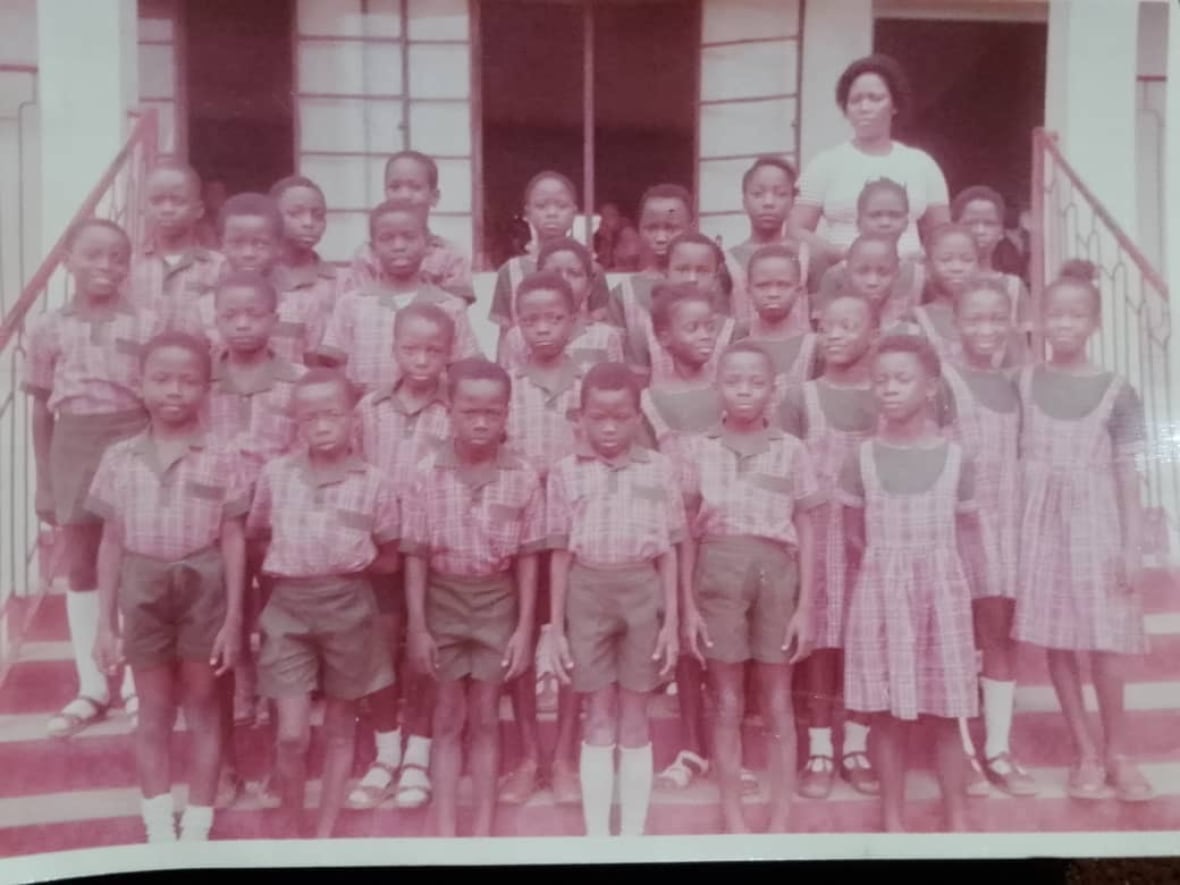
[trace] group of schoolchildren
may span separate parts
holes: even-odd
[[[386,164],[387,200],[370,213],[369,240],[341,270],[316,255],[328,208],[318,185],[300,176],[227,200],[218,218],[219,252],[199,244],[200,180],[186,165],[162,162],[145,180],[149,243],[133,243],[115,223],[90,218],[72,228],[64,249],[74,298],[29,326],[25,386],[33,396],[39,513],[58,526],[69,557],[67,608],[80,691],[50,723],[50,734],[69,737],[106,716],[112,677],[124,671],[123,702],[136,717],[135,748],[148,841],[208,839],[215,809],[232,803],[240,791],[232,728],[267,721],[275,731],[269,777],[254,787],[293,835],[303,834],[311,727],[322,706],[322,760],[315,836],[331,836],[343,808],[429,807],[433,833],[458,835],[460,774],[471,775],[472,835],[491,836],[497,803],[523,804],[545,783],[558,802],[581,805],[587,835],[606,836],[617,791],[621,835],[643,834],[653,789],[677,790],[715,774],[725,832],[747,832],[746,796],[762,787],[743,763],[742,722],[756,712],[767,738],[768,830],[789,832],[794,797],[827,798],[837,777],[880,800],[885,830],[904,829],[906,724],[917,720],[931,734],[948,829],[968,829],[968,798],[996,788],[1021,797],[1040,789],[1010,748],[1017,640],[1044,647],[1075,751],[1066,790],[1077,798],[1149,799],[1152,787],[1126,756],[1119,657],[1146,648],[1137,590],[1141,526],[1137,468],[1145,437],[1141,402],[1126,382],[1088,361],[1085,342],[1099,327],[1101,297],[1086,269],[1073,263],[1046,288],[1038,317],[1021,283],[990,268],[1005,211],[994,190],[972,187],[954,201],[954,223],[930,233],[922,256],[897,254],[910,215],[905,189],[888,180],[869,181],[858,200],[860,237],[839,257],[817,238],[787,233],[796,173],[779,158],[759,158],[741,180],[751,238],[727,252],[695,229],[691,196],[676,184],[650,187],[638,210],[644,267],[611,289],[589,251],[569,236],[578,209],[574,185],[557,172],[537,174],[523,196],[535,243],[499,270],[490,312],[501,331],[495,363],[482,357],[466,315],[473,300],[469,260],[427,226],[440,189],[433,160],[407,151]],[[674,681],[682,746],[657,774],[648,711],[651,696]],[[179,706],[190,734],[188,800],[177,822],[169,741]],[[559,680],[554,746],[540,746],[536,662]],[[376,756],[351,788],[357,711],[372,721]],[[510,696],[520,761],[500,775],[501,694]],[[1102,734],[1090,730],[1081,694],[1088,659],[1102,715]],[[1028,344],[1037,324],[1052,356],[1033,365]],[[982,707],[983,742],[967,729]],[[796,718],[806,746],[797,764]]]

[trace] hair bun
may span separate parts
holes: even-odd
[[[1098,280],[1098,268],[1094,263],[1084,259],[1069,259],[1062,265],[1058,275],[1060,279],[1069,280],[1093,284]]]

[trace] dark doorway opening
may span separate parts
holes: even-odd
[[[595,0],[592,4],[594,35],[594,192],[591,206],[583,190],[585,129],[583,120],[585,16],[582,3],[556,3],[533,0],[482,0],[480,11],[481,112],[485,253],[496,266],[519,250],[523,233],[519,221],[524,187],[535,173],[550,168],[568,175],[577,184],[583,211],[614,202],[632,220],[642,191],[652,184],[669,180],[690,188],[694,185],[700,0]]]
[[[294,171],[293,51],[294,3],[290,0],[186,0],[183,7],[185,43],[184,51],[188,114],[189,160],[208,185],[220,185],[229,194],[249,190],[266,191],[275,180]]]
[[[914,91],[913,113],[896,131],[900,140],[929,152],[940,163],[952,196],[970,185],[985,184],[997,189],[1008,203],[1010,217],[1028,206],[1032,176],[1031,141],[1033,128],[1043,125],[1046,79],[1047,24],[1039,23],[878,19],[875,24],[874,49],[895,57],[905,68]]]

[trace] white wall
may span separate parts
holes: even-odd
[[[0,68],[0,127],[0,316],[16,300],[24,281],[33,271],[40,252],[40,159],[39,114],[37,103],[37,32],[36,0],[5,0],[0,5]]]
[[[1162,3],[1148,3],[1140,5],[1138,39],[1138,77],[1136,100],[1137,184],[1139,241],[1147,258],[1162,271],[1166,270],[1167,251],[1164,246],[1167,220],[1164,201],[1166,166],[1164,160],[1166,121],[1167,64],[1169,7]]]
[[[872,52],[874,9],[872,0],[814,0],[806,6],[803,35],[803,73],[801,87],[801,158],[804,166],[820,151],[846,140],[850,133],[847,122],[835,99],[835,87],[840,75],[849,63]]]
[[[178,51],[178,0],[138,0],[138,95],[142,106],[158,111],[161,153],[183,155],[187,153],[187,144],[184,135],[184,105]]]

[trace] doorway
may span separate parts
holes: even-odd
[[[592,195],[583,194],[585,180],[583,115],[586,12],[582,2],[559,3],[542,0],[482,0],[479,19],[482,145],[485,253],[496,266],[521,249],[528,237],[520,218],[524,186],[535,173],[549,168],[567,175],[577,184],[583,211],[612,203],[633,221],[641,193],[651,185],[668,180],[692,189],[695,177],[694,138],[696,125],[700,0],[594,0],[590,7],[594,32],[592,66],[594,79]]]
[[[267,191],[273,182],[294,170],[293,47],[294,0],[186,0],[183,5],[185,46],[189,160],[211,190],[230,194],[246,191]]]

